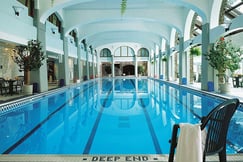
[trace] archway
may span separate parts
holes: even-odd
[[[135,69],[134,65],[126,65],[124,66],[123,67],[123,74],[128,75],[135,75]]]

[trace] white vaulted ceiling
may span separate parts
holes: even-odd
[[[190,10],[192,10],[200,15],[204,23],[208,22],[210,19],[211,8],[214,1],[212,0],[127,0],[125,13],[121,15],[121,6],[122,0],[50,0],[47,4],[47,0],[39,0],[40,12],[40,20],[43,24],[52,13],[57,13],[63,22],[65,35],[67,35],[70,31],[75,30],[77,31],[79,40],[85,39],[87,43],[95,48],[99,46],[111,43],[124,42],[132,42],[141,44],[146,47],[154,48],[154,44],[161,45],[161,40],[164,39],[170,43],[171,33],[172,29],[175,29],[182,37],[185,30],[185,24]]]

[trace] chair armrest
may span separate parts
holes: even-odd
[[[177,145],[177,139],[178,129],[180,128],[179,125],[180,124],[176,124],[173,126],[172,135],[172,136],[170,140],[169,141],[171,144],[170,149],[169,158],[168,162],[172,162],[174,161],[174,157],[175,149]]]

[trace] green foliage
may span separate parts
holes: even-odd
[[[166,62],[167,60],[167,56],[163,56],[162,59],[162,61]]]
[[[121,15],[123,15],[125,13],[127,5],[127,0],[122,0],[121,5]]]
[[[40,42],[36,40],[33,40],[29,41],[27,46],[20,45],[16,47],[13,51],[13,53],[12,58],[14,62],[18,64],[19,68],[19,71],[26,71],[24,72],[33,71],[39,69],[43,64],[42,62],[45,58],[43,51],[42,52],[41,42]]]
[[[233,72],[240,68],[240,63],[242,60],[243,51],[241,49],[234,46],[233,45],[231,40],[226,41],[222,36],[214,45],[210,50],[208,54],[205,54],[206,58],[209,62],[209,64],[219,72],[225,72],[227,68],[228,69],[232,72]]]
[[[143,65],[139,65],[138,68],[138,72],[139,74],[143,74],[145,71],[145,67]]]
[[[190,55],[196,56],[200,56],[201,54],[201,49],[200,51],[199,47],[191,47],[190,50]]]

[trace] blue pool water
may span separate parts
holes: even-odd
[[[160,81],[149,79],[134,79],[117,78],[115,79],[98,79],[67,88],[63,88],[52,93],[48,93],[43,95],[38,95],[34,98],[30,98],[11,105],[1,105],[0,120],[0,152],[3,154],[168,154],[169,150],[169,140],[171,135],[173,124],[181,122],[199,123],[201,116],[207,115],[210,110],[223,101],[223,99],[215,97],[179,86]],[[241,152],[243,145],[243,124],[242,109],[240,106],[232,120],[229,130],[227,152],[232,153]]]

